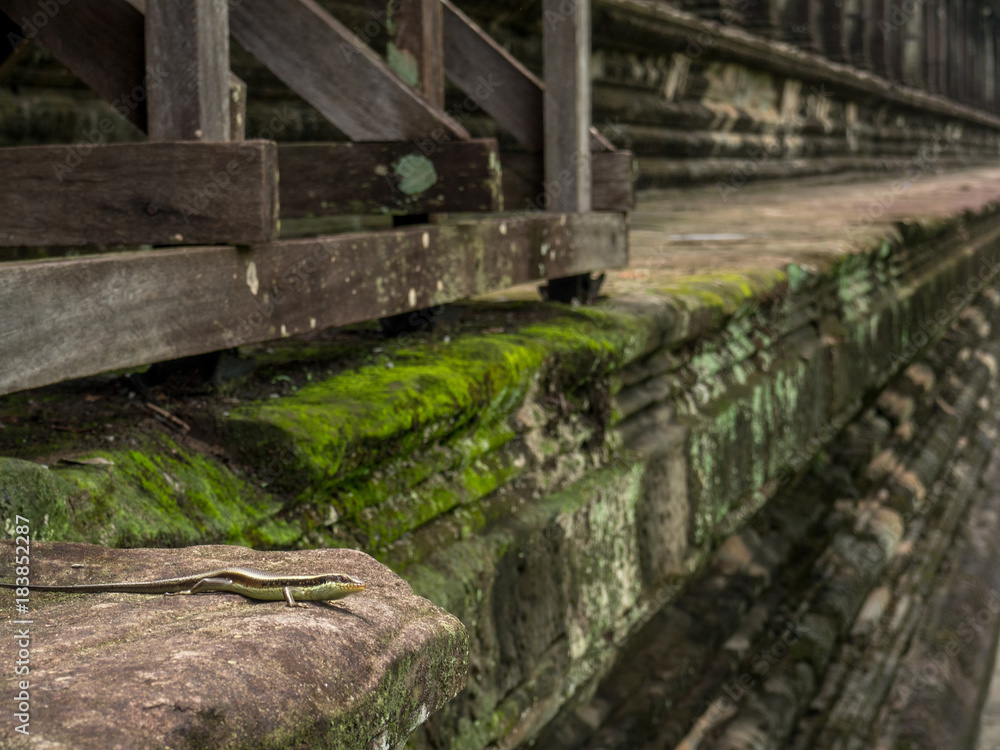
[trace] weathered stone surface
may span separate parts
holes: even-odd
[[[879,712],[874,736],[879,743],[918,749],[947,747],[971,747],[978,731],[979,712],[993,669],[992,659],[1000,629],[1000,567],[996,562],[996,540],[1000,531],[1000,510],[997,506],[997,487],[1000,480],[1000,455],[995,450],[970,502],[971,507],[951,545],[944,570],[946,576],[928,598],[926,613],[899,666],[887,700]]]
[[[989,290],[955,321],[947,338],[889,384],[873,410],[832,447],[832,455],[848,457],[855,468],[842,481],[837,464],[818,464],[800,486],[783,491],[742,531],[718,547],[703,575],[632,637],[614,669],[575,711],[564,711],[538,739],[537,746],[551,748],[773,748],[966,747],[975,731],[977,704],[985,692],[990,658],[999,629],[994,554],[986,540],[995,537],[995,411],[997,341],[987,321],[995,316],[1000,298]],[[887,417],[898,427],[890,437],[883,423]],[[912,419],[921,422],[921,430],[904,429]]]
[[[81,544],[32,542],[29,552],[32,583],[100,582],[182,576],[233,565],[247,565],[270,571],[294,573],[350,572],[369,584],[365,591],[337,602],[309,604],[308,608],[288,608],[284,602],[253,602],[233,593],[170,597],[123,594],[70,594],[31,592],[30,611],[22,614],[5,605],[5,635],[0,640],[0,657],[9,667],[0,679],[0,692],[14,699],[22,679],[30,682],[30,737],[4,730],[0,747],[136,749],[159,748],[385,748],[394,746],[463,687],[467,668],[467,636],[461,623],[438,607],[413,594],[407,583],[365,554],[348,550],[320,550],[269,554],[231,546],[119,550]],[[14,571],[15,545],[6,541],[0,547],[3,571]],[[18,678],[13,669],[20,657],[31,673]],[[9,604],[15,593],[2,591]],[[29,656],[18,650],[26,644]]]

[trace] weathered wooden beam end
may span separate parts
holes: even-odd
[[[31,146],[0,149],[0,174],[4,174],[5,190],[0,193],[0,246],[155,244],[245,244],[271,241],[278,236],[278,166],[276,145],[269,141],[246,141],[235,144],[182,142]]]

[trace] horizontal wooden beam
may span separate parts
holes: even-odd
[[[540,214],[408,227],[381,232],[281,241],[238,249],[230,247],[169,248],[153,252],[130,252],[44,261],[0,263],[0,394],[72,378],[402,313],[548,277],[562,277],[627,263],[626,219],[620,214]]]
[[[36,0],[0,0],[0,9],[18,24],[26,37],[37,40],[78,77],[118,111],[143,130],[146,126],[146,89],[155,85],[160,79],[161,71],[150,71],[146,76],[143,14],[123,0],[101,0],[97,2],[55,2],[41,4]]]
[[[441,141],[470,138],[468,132],[450,117],[431,105],[409,86],[366,44],[313,0],[230,0],[230,29],[233,36],[263,64],[354,141],[413,141],[427,139]]]
[[[238,144],[183,142],[31,146],[0,149],[0,174],[4,175],[0,201],[0,246],[214,243],[248,243],[272,240],[277,234],[277,151],[273,141],[245,141]]]
[[[499,156],[495,139],[434,144],[404,143],[319,143],[279,145],[278,154],[281,177],[281,218],[299,218],[345,214],[418,214],[446,211],[486,212],[502,210],[502,192]]]
[[[563,187],[557,180],[554,184],[546,184],[543,178],[543,163],[541,155],[526,153],[503,153],[501,157],[504,203],[505,210],[511,211],[532,210],[547,210],[550,198]],[[631,151],[594,152],[591,159],[592,199],[593,210],[629,212],[635,205],[635,158]]]

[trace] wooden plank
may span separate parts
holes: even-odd
[[[548,209],[563,212],[585,212],[591,209],[590,125],[590,37],[591,31],[590,0],[543,0],[543,68],[545,84],[543,118],[545,124],[544,143],[544,173],[549,195]]]
[[[283,241],[238,250],[231,247],[187,247],[0,265],[0,394],[35,387],[71,378],[392,315],[551,276],[564,276],[626,264],[627,223],[621,214],[537,215],[419,226],[380,232]]]
[[[281,177],[281,218],[299,218],[340,214],[379,213],[405,215],[445,211],[496,211],[502,209],[500,164],[496,141],[487,139],[436,144],[432,150],[424,144],[402,143],[319,143],[279,145],[278,154]]]
[[[145,64],[143,15],[123,0],[102,0],[98,2],[56,2],[41,10],[38,0],[0,0],[0,9],[21,26],[27,38],[36,39],[78,77],[122,114],[143,130],[146,126],[146,92],[161,80],[160,71],[153,70],[146,77]]]
[[[388,13],[392,20],[392,34],[387,49],[387,62],[405,81],[419,90],[430,104],[440,110],[444,110],[443,16],[440,0],[389,0]]]
[[[632,152],[625,151],[592,154],[592,208],[596,211],[631,211],[635,204],[635,160]],[[543,160],[540,154],[514,153],[503,153],[501,159],[503,182],[504,208],[509,211],[546,210],[547,191],[543,181]]]
[[[448,116],[436,110],[404,82],[355,34],[333,18],[312,0],[230,0],[230,32],[246,49],[354,141],[411,141],[430,139],[436,142],[469,138],[467,131]]]
[[[81,144],[68,146],[32,146],[0,149],[0,174],[4,175],[4,190],[0,192],[0,245],[14,246],[140,243],[250,243],[275,238],[277,230],[277,151],[273,141],[246,141],[238,144],[170,143]]]
[[[447,77],[531,152],[543,149],[543,83],[448,0],[442,0],[444,15],[444,64]]]
[[[145,18],[145,55],[147,68],[165,71],[162,83],[149,91],[147,103],[149,139],[157,141],[199,140],[213,142],[229,141],[230,131],[230,106],[228,0],[147,0]]]
[[[543,109],[544,84],[505,49],[448,0],[441,0],[444,31],[444,66],[447,77],[529,151],[542,151],[544,144]],[[613,144],[591,126],[591,152],[614,150]]]

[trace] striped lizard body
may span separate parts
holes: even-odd
[[[188,576],[148,581],[62,585],[22,585],[0,582],[0,588],[16,589],[23,588],[32,591],[76,593],[105,593],[109,592],[168,595],[213,592],[234,592],[253,599],[269,601],[285,601],[290,606],[304,606],[304,601],[333,601],[364,590],[367,585],[353,576],[341,573],[317,575],[280,575],[243,567],[232,567]]]

